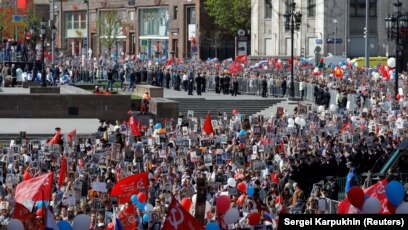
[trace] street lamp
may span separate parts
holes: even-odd
[[[332,23],[333,23],[335,27],[334,36],[334,50],[333,52],[335,57],[336,55],[336,50],[337,46],[336,48],[337,44],[336,45],[337,38],[337,34],[338,30],[337,26],[338,22],[337,19],[334,19]]]
[[[42,87],[46,87],[46,78],[45,61],[45,54],[44,56],[45,50],[45,42],[46,32],[46,28],[45,26],[46,22],[44,18],[42,18],[40,24],[40,36],[42,44],[41,45],[41,58],[42,68],[41,77]]]
[[[401,9],[402,3],[398,0],[394,4],[395,10],[394,14],[388,16],[385,20],[385,25],[387,32],[388,41],[395,40],[395,57],[396,61],[395,66],[395,89],[394,87],[395,93],[395,98],[397,98],[398,92],[398,77],[399,71],[400,53],[402,53],[404,47],[401,45],[400,38],[407,37],[408,25],[408,13],[402,14]]]
[[[90,26],[89,10],[89,0],[83,0],[83,3],[86,4],[87,4],[87,17],[86,21],[87,25],[86,27],[87,31],[87,37],[86,50],[86,54],[87,52],[89,59],[91,56],[89,55],[89,51],[90,45],[89,47],[90,39],[89,35],[90,31],[90,27],[89,24]]]
[[[291,67],[291,76],[290,93],[290,97],[294,98],[294,91],[295,93],[294,86],[294,35],[294,31],[296,30],[300,30],[300,26],[302,21],[302,14],[299,12],[295,12],[296,3],[292,0],[291,4],[290,5],[290,9],[283,15],[285,19],[285,30],[291,32],[291,58],[292,62]]]

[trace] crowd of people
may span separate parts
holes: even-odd
[[[84,214],[91,217],[90,229],[106,229],[113,221],[112,214],[128,210],[129,206],[135,207],[134,221],[130,223],[136,229],[146,229],[156,224],[164,225],[173,196],[203,225],[217,221],[221,227],[231,229],[243,229],[259,225],[269,226],[274,230],[280,213],[334,213],[326,207],[338,205],[340,195],[348,191],[352,186],[362,184],[359,178],[363,172],[378,172],[406,135],[408,104],[404,95],[408,81],[405,75],[400,75],[400,89],[395,97],[392,80],[379,76],[376,68],[366,70],[345,64],[343,77],[339,78],[327,67],[317,74],[313,66],[297,63],[295,80],[303,97],[306,84],[314,84],[314,106],[309,107],[299,103],[293,114],[281,108],[269,117],[246,115],[236,110],[220,112],[220,116],[206,119],[182,116],[177,120],[156,121],[144,126],[131,121],[111,123],[107,121],[101,121],[94,134],[58,136],[57,144],[52,145],[23,138],[3,148],[2,172],[3,184],[0,188],[0,221],[5,226],[12,218],[15,205],[16,186],[20,183],[50,172],[55,176],[49,208],[55,220],[73,223],[77,215]],[[199,95],[213,89],[218,94],[237,96],[239,92],[238,79],[244,78],[259,82],[259,95],[263,97],[273,96],[279,87],[279,96],[285,96],[291,84],[284,67],[279,67],[277,60],[272,60],[263,68],[245,68],[241,71],[231,72],[226,63],[201,62],[193,63],[178,63],[171,68],[150,63],[126,60],[121,64],[101,60],[85,67],[62,64],[51,69],[53,84],[57,84],[62,73],[69,74],[69,82],[93,81],[106,78],[109,82],[108,88],[111,92],[115,79],[124,82],[129,81],[129,89],[142,82],[177,90],[184,90],[190,95],[195,91]],[[130,199],[124,203],[111,196],[112,189],[124,178],[147,172],[149,182],[146,201]],[[229,196],[230,208],[238,211],[236,219],[226,219],[227,214],[218,210],[217,199],[221,196]],[[389,177],[398,180],[408,167],[408,157],[402,156],[398,161],[398,168],[389,171]],[[66,179],[60,183],[56,182],[63,165],[62,158],[67,160]],[[336,103],[332,105],[329,90],[337,90]],[[344,187],[337,183],[336,178],[348,176]],[[107,191],[94,187],[95,182],[103,183]],[[208,88],[209,76],[214,76],[214,87]],[[254,222],[251,213],[259,213],[260,220]],[[5,66],[1,72],[8,76],[10,67]],[[30,205],[30,212],[36,213],[37,205]],[[356,95],[357,101],[350,101],[349,95]],[[152,224],[151,214],[158,216]],[[205,210],[200,210],[200,204],[204,204]]]

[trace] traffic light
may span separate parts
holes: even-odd
[[[366,38],[367,34],[367,29],[368,28],[364,27],[364,38]]]

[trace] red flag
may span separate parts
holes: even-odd
[[[58,144],[58,142],[60,138],[60,130],[56,132],[53,138],[48,141],[47,144]]]
[[[248,59],[247,61],[248,58],[247,55],[240,55],[235,57],[235,62],[242,63],[244,64],[247,63]]]
[[[28,201],[32,201],[34,202],[39,200],[43,200],[42,192],[44,189],[44,200],[48,200],[47,201],[51,200],[52,187],[53,183],[53,172],[48,173],[31,179],[23,182],[17,185],[15,195],[15,201],[22,204],[26,203]]]
[[[23,175],[23,181],[24,181],[28,180],[32,178],[30,172],[27,170],[26,169]]]
[[[111,196],[115,196],[119,197],[119,204],[123,204],[128,202],[131,200],[131,196],[134,194],[138,194],[140,192],[145,192],[147,196],[148,182],[148,174],[147,172],[143,172],[130,176],[126,177],[122,179],[113,187],[111,192]]]
[[[71,141],[72,143],[73,137],[76,133],[76,129],[72,130],[68,135],[70,143]]]
[[[343,134],[346,132],[349,127],[351,127],[351,123],[349,121],[345,123],[344,123],[342,127],[341,132]]]
[[[241,65],[237,62],[233,62],[229,67],[229,71],[231,74],[235,74],[239,71],[241,70]]]
[[[24,227],[24,229],[31,230],[36,230],[41,229],[41,225],[40,224],[36,218],[36,215],[28,210],[25,206],[19,203],[16,203],[15,206],[13,213],[13,219],[17,219],[21,221],[23,223]]]
[[[390,78],[389,72],[388,71],[388,67],[384,66],[384,64],[381,64],[379,68],[378,67],[378,72],[387,80],[391,79]]]
[[[380,201],[381,205],[381,209],[380,213],[384,213],[389,212],[389,211],[387,207],[387,202],[385,189],[387,184],[387,179],[383,179],[385,180],[380,181],[373,185],[365,189],[364,190],[364,194],[367,196],[371,197],[376,198]],[[339,203],[338,208],[338,214],[348,214],[359,213],[360,211],[355,207],[351,205],[348,199],[349,198],[346,198]]]
[[[20,9],[26,9],[27,8],[27,4],[26,0],[18,0],[17,3],[17,8]]]
[[[170,230],[186,229],[193,230],[204,230],[204,226],[197,221],[190,213],[183,208],[177,200],[173,197],[171,202],[168,208],[168,211],[163,225],[163,229]]]
[[[136,229],[137,223],[135,216],[136,214],[136,209],[134,205],[132,204],[125,209],[118,214],[118,218],[122,224],[123,230],[132,230]]]
[[[140,120],[138,125],[137,123],[136,125],[136,121],[134,116],[132,115],[129,119],[128,123],[130,128],[133,135],[137,137],[141,136],[140,129]]]
[[[169,57],[171,58],[168,60],[166,65],[169,66],[173,65],[173,57]]]
[[[204,123],[203,128],[204,132],[208,135],[214,132],[213,129],[211,122],[211,120],[210,113],[208,113],[206,117],[206,119]]]
[[[58,181],[58,185],[61,187],[63,186],[65,181],[67,170],[67,159],[64,157],[63,156],[61,163],[61,169],[59,173]]]

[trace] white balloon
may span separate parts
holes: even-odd
[[[400,204],[396,209],[395,214],[408,214],[408,202],[404,202]]]
[[[279,63],[282,63],[282,60],[280,59],[279,58],[277,62]]]
[[[268,66],[265,65],[263,68],[264,70],[268,70]]]
[[[331,104],[330,107],[330,111],[335,112],[336,110],[336,106],[333,104]]]
[[[228,186],[232,187],[236,187],[236,180],[233,178],[229,178],[227,181]]]
[[[396,59],[393,57],[389,58],[387,61],[387,65],[392,68],[394,68],[396,65]]]
[[[362,212],[365,214],[379,214],[381,209],[381,205],[380,201],[377,198],[371,197],[366,200],[365,201],[362,208]]]
[[[11,219],[8,224],[7,226],[7,230],[24,230],[24,226],[22,222],[20,220],[16,219]]]
[[[314,73],[318,73],[319,72],[319,68],[317,67],[315,67],[313,71]]]
[[[239,220],[240,219],[240,215],[238,209],[234,208],[231,208],[225,213],[224,218],[224,222],[229,225],[229,224],[233,224]]]
[[[301,121],[300,117],[296,117],[295,119],[295,123],[298,125],[300,125]]]
[[[82,214],[77,216],[76,216],[74,220],[72,225],[73,229],[74,230],[89,230],[90,224],[91,224],[91,220],[90,216]]]
[[[145,212],[148,213],[152,211],[154,211],[154,207],[149,203],[147,203],[145,207]]]
[[[303,127],[307,124],[306,123],[305,119],[301,118],[300,120],[300,124],[298,124],[302,127]]]
[[[289,126],[290,125],[294,125],[295,122],[293,118],[289,118],[288,121]]]
[[[324,110],[324,106],[320,105],[317,110],[318,113],[322,113]]]

